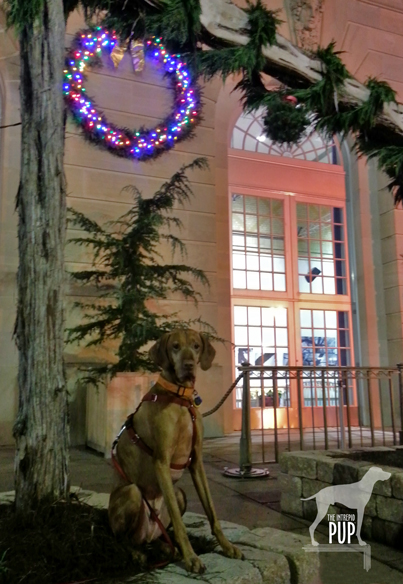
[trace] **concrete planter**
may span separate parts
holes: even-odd
[[[143,374],[126,372],[128,373],[118,373],[106,386],[102,385],[97,389],[92,386],[87,387],[86,444],[108,457],[110,456],[111,445],[127,416],[136,409],[142,398],[156,381],[158,374]]]

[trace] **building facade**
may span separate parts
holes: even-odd
[[[87,142],[72,121],[67,123],[65,166],[69,205],[101,222],[116,219],[131,207],[132,195],[122,188],[134,184],[148,197],[182,165],[201,155],[207,157],[210,169],[190,174],[194,197],[187,206],[174,211],[184,224],[180,236],[187,245],[187,263],[206,271],[211,288],[202,290],[203,299],[196,308],[179,297],[167,298],[162,307],[186,318],[200,316],[216,328],[218,335],[234,343],[217,344],[217,355],[211,371],[198,373],[198,388],[205,410],[215,405],[234,380],[237,363],[247,360],[254,364],[323,366],[327,365],[393,366],[403,360],[403,233],[402,210],[394,208],[392,197],[386,189],[387,179],[378,172],[375,163],[356,158],[346,142],[327,142],[315,133],[293,148],[275,146],[263,134],[259,113],[244,116],[233,77],[224,84],[218,79],[203,85],[203,118],[193,139],[179,143],[174,149],[153,161],[137,162],[117,158]],[[349,71],[362,82],[370,76],[387,81],[397,92],[398,101],[403,102],[402,34],[403,8],[399,0],[270,0],[268,7],[281,10],[280,33],[307,50],[334,41]],[[0,382],[0,445],[12,444],[12,427],[17,409],[17,353],[12,337],[15,316],[17,255],[17,222],[15,200],[19,178],[20,150],[20,126],[0,130],[1,199],[0,212],[0,333],[1,337]],[[116,70],[106,58],[102,68],[90,72],[86,88],[109,119],[125,127],[153,126],[171,110],[171,94],[159,70],[147,63],[143,71],[133,72],[128,54]],[[130,407],[130,389],[112,407],[109,393],[97,394],[76,382],[79,363],[99,363],[109,352],[68,345],[65,352],[70,394],[72,444],[91,443],[95,427],[104,427],[108,408],[115,408],[117,427]],[[0,74],[1,126],[19,122],[19,47],[1,14]],[[217,436],[240,428],[240,395],[238,391],[214,415],[206,419],[206,435]],[[94,293],[66,281],[66,318],[69,325],[80,321],[80,313],[72,307],[75,300]],[[69,244],[66,248],[67,270],[86,268],[89,258],[88,253]],[[68,48],[76,31],[85,27],[82,15],[76,12],[69,19],[65,43]],[[304,393],[304,407],[322,407],[320,391]],[[280,390],[280,410],[293,396]],[[259,407],[259,391],[252,388],[252,408]],[[268,401],[265,425],[271,425],[272,409]]]

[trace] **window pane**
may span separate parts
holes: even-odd
[[[260,325],[261,323],[261,311],[260,307],[248,307],[248,319],[249,325]]]
[[[235,344],[243,344],[247,345],[248,341],[247,327],[235,326]]]
[[[259,269],[259,258],[258,254],[252,254],[248,253],[250,254],[246,254],[246,265],[248,270],[254,270],[258,271]]]
[[[249,289],[253,289],[258,290],[260,287],[259,277],[259,273],[257,272],[247,272],[247,288]]]
[[[245,259],[245,254],[235,253],[233,255],[233,268],[236,269],[245,269],[246,264]]]
[[[232,227],[234,231],[244,231],[244,216],[243,214],[233,213],[232,216],[232,220],[233,222]]]
[[[235,211],[239,211],[243,213],[243,196],[241,195],[233,195],[232,198],[232,210]]]
[[[233,251],[234,287],[269,291],[273,290],[285,292],[286,288],[284,249],[284,234],[283,202],[278,200],[260,197],[246,196],[241,197],[234,195],[233,200],[233,206],[237,212],[232,213],[233,235]],[[235,272],[247,269],[245,274],[235,274]],[[280,277],[273,278],[273,271],[279,273]],[[240,253],[246,251],[246,256]]]
[[[245,216],[246,220],[246,224],[245,222],[246,230],[247,232],[251,232],[256,233],[257,231],[257,217],[252,215],[247,215]]]
[[[247,308],[244,306],[235,306],[234,309],[234,324],[237,325],[246,325],[247,323]]]
[[[246,287],[246,275],[245,271],[234,270],[233,273],[233,284],[234,288],[241,289],[245,289]]]
[[[262,324],[266,326],[274,326],[274,309],[272,308],[262,308]]]
[[[271,272],[272,270],[272,256],[270,255],[271,256],[264,254],[260,254],[260,269],[263,271],[267,272]]]
[[[289,356],[287,322],[287,310],[281,307],[234,306],[235,361],[238,364],[247,361],[256,366],[287,366]],[[272,401],[262,404],[261,396],[262,386],[266,397],[268,391],[274,387],[269,379],[262,380],[259,374],[252,374],[250,379],[251,391],[251,407],[273,407]],[[278,407],[283,407],[289,404],[289,381],[285,377],[278,382],[279,398]],[[242,382],[237,387],[236,407],[241,407],[241,390]],[[246,317],[247,324],[243,325]]]
[[[260,276],[261,290],[265,290],[269,291],[273,290],[273,275],[270,273],[261,272]]]
[[[275,273],[273,277],[274,281],[274,290],[277,291],[285,291],[286,289],[285,275]]]
[[[257,210],[256,199],[256,197],[245,196],[245,212],[247,213],[251,213],[256,214]]]
[[[270,215],[270,199],[260,198],[259,199],[259,204],[258,206],[260,215]]]
[[[342,222],[343,218],[342,209],[310,204],[305,205],[297,204],[297,211],[298,223],[297,230],[298,244],[299,274],[305,276],[306,283],[300,276],[299,283],[299,290],[304,293],[323,294],[347,294],[345,282],[344,263],[345,250],[343,241],[344,235]],[[305,270],[301,260],[309,259],[309,269]],[[308,222],[305,221],[308,215]]]

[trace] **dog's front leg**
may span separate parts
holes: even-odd
[[[242,552],[225,537],[218,519],[216,515],[205,472],[201,456],[196,451],[194,455],[192,463],[189,468],[195,488],[205,511],[210,524],[213,535],[217,538],[219,544],[227,557],[240,559],[244,558]]]
[[[170,516],[176,540],[181,550],[186,569],[190,572],[199,573],[203,573],[206,568],[194,551],[189,541],[178,504],[172,481],[169,464],[169,460],[157,460],[154,461],[156,476]]]

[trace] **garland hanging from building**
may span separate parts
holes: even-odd
[[[65,99],[74,119],[82,128],[85,136],[88,140],[118,156],[130,159],[143,160],[154,158],[163,152],[174,147],[175,143],[190,137],[195,126],[200,120],[200,94],[184,61],[179,54],[169,54],[163,45],[162,38],[153,37],[145,42],[145,54],[148,60],[155,64],[162,64],[166,76],[170,80],[174,96],[173,111],[153,128],[141,128],[134,130],[119,127],[111,123],[95,104],[94,100],[87,95],[84,85],[86,67],[101,64],[100,56],[105,53],[110,55],[119,42],[116,34],[100,27],[79,32],[76,37],[67,55],[63,86]]]

